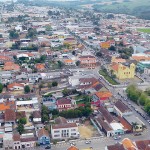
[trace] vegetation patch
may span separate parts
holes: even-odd
[[[110,83],[113,85],[118,85],[119,83],[113,79],[113,78],[109,76],[107,72],[103,70],[100,70],[99,73],[101,75]]]
[[[141,28],[137,29],[137,31],[145,33],[150,33],[150,28]]]

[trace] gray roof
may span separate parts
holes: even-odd
[[[130,116],[123,116],[126,121],[127,119],[128,123],[130,123],[132,126],[132,123],[136,123],[140,125],[144,124],[143,125],[145,124],[137,117],[133,115],[128,115]]]

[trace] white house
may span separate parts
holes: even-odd
[[[119,116],[124,117],[122,116],[127,116],[132,114],[132,110],[126,105],[119,100],[115,103],[114,110],[114,112]]]
[[[63,139],[72,138],[70,137],[78,138],[79,136],[78,127],[76,123],[67,123],[67,120],[66,119],[62,117],[58,117],[55,121],[55,123],[58,123],[51,126],[51,134],[53,139]]]
[[[39,111],[33,111],[33,122],[41,122],[41,112]]]

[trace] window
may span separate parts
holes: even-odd
[[[59,130],[55,130],[54,133],[59,133],[60,131]]]
[[[76,129],[71,129],[71,131],[76,131]]]
[[[76,133],[71,133],[71,135],[76,135]]]

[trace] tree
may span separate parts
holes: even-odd
[[[139,99],[139,103],[144,106],[148,100],[148,95],[147,97],[146,93],[143,92],[140,96]]]
[[[45,121],[49,121],[49,114],[50,112],[47,107],[43,105],[41,111],[42,109],[41,113],[42,119],[42,123],[47,122]]]
[[[52,85],[53,87],[58,86],[58,82],[54,81],[53,80]]]
[[[18,124],[26,124],[27,123],[27,119],[25,118],[20,118],[18,122],[20,123]]]
[[[64,96],[68,96],[69,90],[70,89],[65,88],[62,92],[62,93]]]
[[[36,29],[32,28],[30,28],[28,29],[27,38],[34,38],[37,34],[37,33]]]
[[[144,107],[145,111],[150,115],[150,102],[148,102]]]
[[[0,84],[0,92],[1,94],[3,90],[3,86],[1,82]]]
[[[12,39],[16,39],[20,36],[19,35],[16,30],[10,30],[9,33],[9,38]]]
[[[24,132],[24,125],[22,124],[18,124],[17,131],[18,131],[20,135]]]
[[[98,57],[102,57],[102,53],[101,52],[97,52],[96,55]]]
[[[51,88],[52,86],[53,85],[49,82],[50,83],[47,83],[48,88]]]
[[[74,51],[72,51],[72,55],[76,55],[76,52]]]
[[[40,84],[39,85],[39,86],[40,91],[42,87],[43,89],[43,83],[42,83]]]
[[[61,68],[64,66],[64,63],[60,61],[56,62],[58,63],[58,67]]]
[[[79,66],[80,65],[80,61],[77,61],[76,64],[76,66]]]
[[[40,58],[40,62],[43,62],[44,63],[46,59],[46,55],[42,55]]]
[[[52,29],[53,28],[49,25],[46,26],[46,31],[51,31]]]
[[[137,122],[132,122],[132,127],[135,132],[138,130],[136,129],[139,129]]]
[[[30,91],[30,88],[27,84],[24,88],[24,92],[27,93],[31,92]]]
[[[110,46],[109,50],[113,51],[117,51],[116,50],[115,46],[111,45],[113,46]]]

